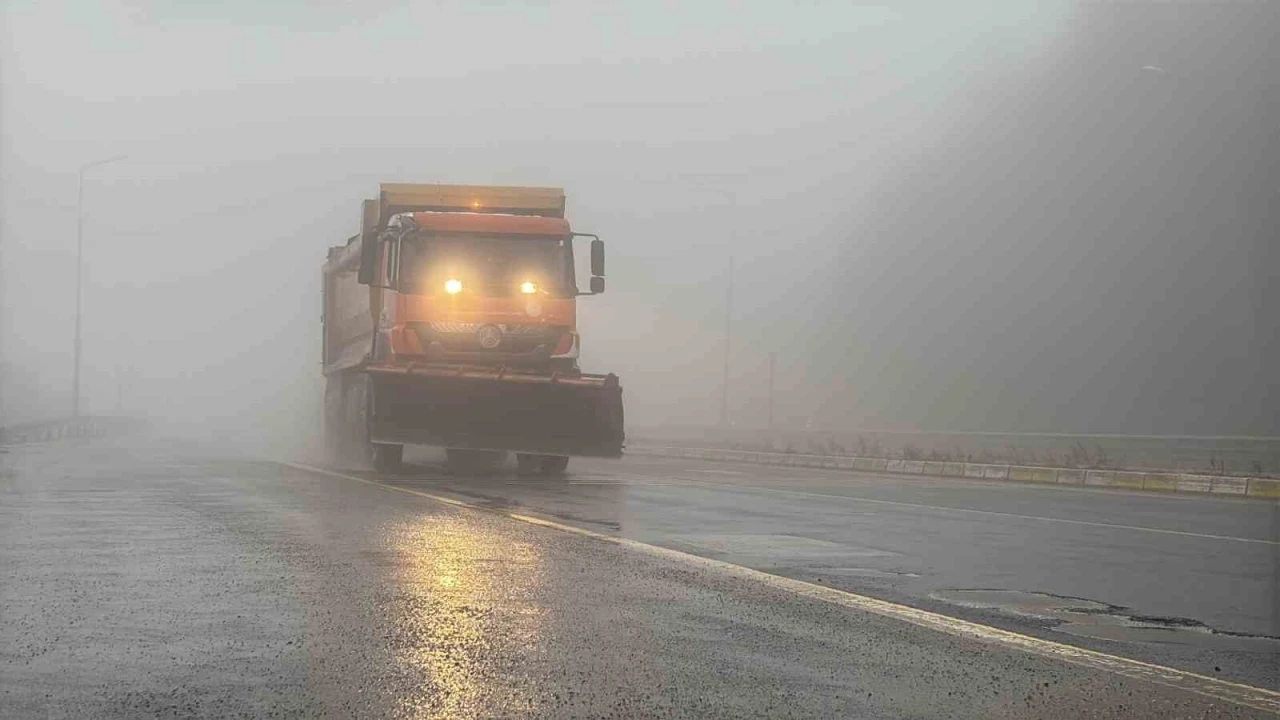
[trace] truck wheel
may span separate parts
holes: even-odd
[[[401,468],[403,453],[403,445],[372,443],[371,448],[372,463],[376,471],[382,473],[395,473]]]
[[[326,378],[326,386],[324,398],[324,448],[331,462],[340,463],[343,455],[344,438],[342,381],[340,376]]]
[[[457,473],[468,474],[481,474],[490,473],[496,470],[506,458],[506,453],[501,451],[448,448],[446,452],[447,463],[451,470]]]

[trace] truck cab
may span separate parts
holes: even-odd
[[[381,236],[383,261],[379,268],[382,289],[377,359],[393,362],[439,362],[535,369],[569,373],[577,372],[581,340],[576,325],[577,284],[574,257],[575,234],[563,218],[467,212],[416,212],[396,215]]]

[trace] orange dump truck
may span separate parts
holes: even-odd
[[[577,297],[604,291],[604,246],[596,235],[573,232],[564,216],[565,192],[555,188],[382,184],[377,199],[363,201],[359,234],[329,250],[323,269],[323,366],[326,379],[325,424],[328,446],[346,458],[364,457],[384,472],[398,468],[405,443],[447,447],[450,463],[460,468],[490,464],[514,451],[521,472],[551,474],[564,472],[569,456],[620,457],[624,440],[621,389],[617,376],[582,373],[577,365],[581,343],[576,323]],[[573,243],[590,237],[589,292],[578,289]]]

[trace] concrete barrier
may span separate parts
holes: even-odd
[[[1048,468],[1024,466],[1009,466],[1008,479],[1023,482],[1048,483],[1056,483],[1058,470],[1053,468]]]
[[[1073,469],[1059,468],[1057,475],[1057,484],[1083,485],[1085,480],[1086,471],[1081,469]]]
[[[1212,483],[1210,492],[1214,494],[1243,495],[1247,494],[1248,484],[1248,480],[1245,478],[1214,476]]]
[[[1246,494],[1251,497],[1275,499],[1280,498],[1280,480],[1275,480],[1259,478],[1251,478],[1248,482],[1248,486]]]
[[[1114,484],[1114,479],[1115,473],[1112,471],[1090,470],[1086,472],[1084,484],[1089,486],[1112,487]]]
[[[1190,493],[1209,493],[1211,489],[1213,477],[1211,476],[1190,474],[1177,474],[1177,492]]]
[[[1280,479],[1200,475],[1196,474],[1057,468],[923,461],[845,456],[833,456],[696,448],[631,446],[628,453],[795,467],[807,467],[872,472],[884,472],[991,480],[1110,487],[1185,494],[1219,494],[1271,499],[1280,498]]]
[[[1128,489],[1142,489],[1145,479],[1145,473],[1135,472],[1116,471],[1113,477],[1113,487]]]
[[[857,470],[871,472],[881,472],[885,471],[887,461],[882,458],[875,458],[857,457],[854,462],[854,468]]]
[[[1176,492],[1178,488],[1178,478],[1175,474],[1155,473],[1146,473],[1143,478],[1142,489],[1146,490],[1166,492]]]

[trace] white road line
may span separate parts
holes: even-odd
[[[691,472],[705,473],[708,474],[731,475],[739,476],[747,474],[739,471],[720,470],[714,469],[690,469]]]
[[[1065,524],[1145,532],[1206,539],[1278,546],[1280,541],[1252,538],[1248,538],[1148,527],[1029,515],[997,511],[950,507],[898,501],[893,501],[849,495],[812,492],[750,485],[734,484],[694,478],[667,477],[694,486],[711,486],[743,490],[795,495],[827,499],[835,499],[903,507],[1013,518]]]
[[[615,544],[646,554],[722,572],[806,597],[891,618],[955,636],[971,639],[1122,676],[1223,700],[1267,712],[1280,713],[1280,692],[1232,682],[1043,639],[833,588],[771,574],[726,562],[500,509],[477,506],[451,498],[301,464],[285,462],[280,464],[299,470],[359,482],[391,491],[414,495],[452,506],[506,517],[514,520]]]

